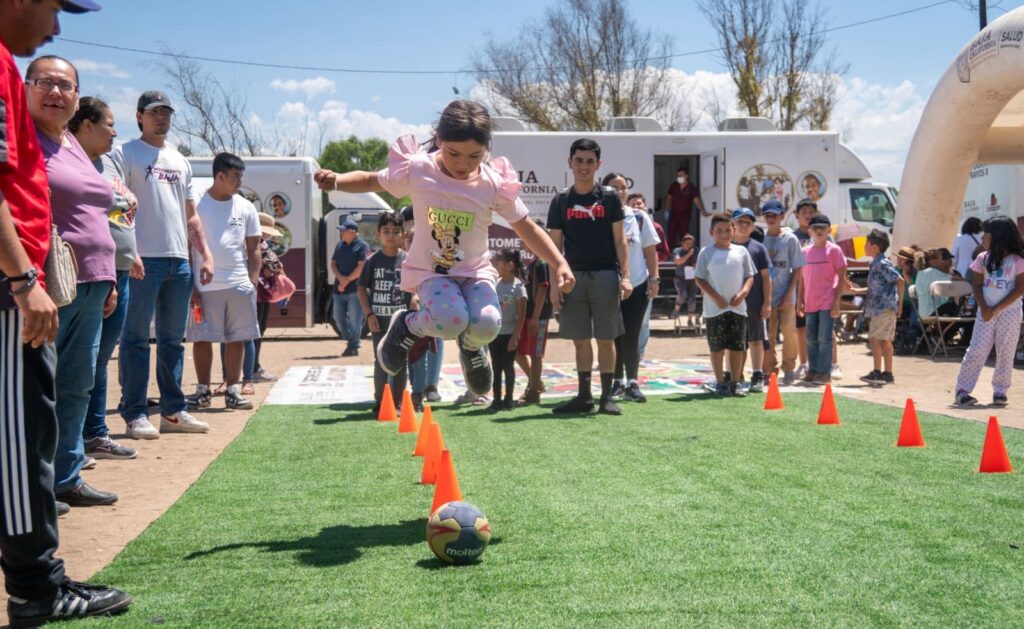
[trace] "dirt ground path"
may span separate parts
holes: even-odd
[[[96,469],[83,472],[83,477],[97,488],[118,492],[120,499],[116,506],[76,509],[59,521],[61,544],[59,555],[65,559],[69,576],[84,581],[112,561],[119,552],[177,500],[242,429],[255,411],[224,411],[216,398],[212,408],[200,414],[212,427],[207,435],[169,435],[153,441],[124,441],[139,451],[138,459],[127,461],[99,461]],[[843,395],[900,407],[912,396],[919,410],[984,422],[992,414],[998,415],[1003,425],[1024,428],[1024,395],[1024,375],[1018,371],[1009,396],[1012,406],[1000,412],[993,408],[957,409],[951,406],[959,359],[933,361],[923,357],[897,358],[895,372],[897,385],[880,388],[866,386],[857,379],[871,370],[871,356],[862,342],[840,345],[840,362],[845,377],[837,384]],[[359,357],[340,359],[342,344],[325,325],[312,329],[270,330],[263,346],[261,361],[268,371],[282,375],[290,366],[306,365],[372,364],[372,351],[366,343]],[[709,358],[705,338],[672,335],[670,322],[657,319],[646,357],[652,359]],[[570,342],[554,338],[548,345],[547,362],[573,362],[573,350]],[[110,392],[108,423],[115,438],[123,436],[124,425],[113,409],[120,394],[114,386]],[[196,383],[190,346],[186,346],[185,391],[192,392]],[[985,370],[975,394],[981,401],[991,400],[990,369]],[[273,385],[261,384],[253,397],[257,409]],[[111,362],[110,382],[117,383],[116,361]],[[445,362],[457,362],[456,352],[448,351]],[[5,607],[0,608],[0,623],[6,622]],[[158,394],[154,383],[149,395]]]

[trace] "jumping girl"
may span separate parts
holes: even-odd
[[[420,311],[395,313],[387,333],[378,346],[378,359],[384,371],[395,375],[405,363],[409,349],[422,336],[457,339],[467,388],[479,396],[489,393],[493,377],[485,348],[498,335],[501,325],[500,307],[495,290],[497,274],[489,259],[487,232],[494,212],[500,215],[528,246],[555,269],[551,290],[569,293],[576,282],[568,265],[546,233],[528,218],[528,212],[518,195],[521,185],[509,160],[501,157],[487,161],[491,137],[491,116],[481,104],[458,99],[449,104],[442,113],[432,140],[425,149],[410,135],[398,139],[389,150],[388,167],[378,172],[355,171],[342,174],[323,169],[314,176],[321,189],[354,192],[388,192],[397,197],[411,196],[417,230],[402,270],[401,289],[420,295]]]

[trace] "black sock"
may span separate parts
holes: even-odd
[[[592,399],[591,386],[591,371],[578,371],[578,397],[582,399]]]
[[[610,396],[614,375],[613,373],[605,373],[603,372],[600,374],[602,394],[601,395],[602,399],[608,399]]]

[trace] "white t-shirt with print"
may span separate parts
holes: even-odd
[[[627,206],[623,206],[623,211],[625,218],[623,222],[624,235],[627,245],[630,270],[630,282],[635,287],[647,281],[649,274],[643,248],[654,246],[661,242],[653,226],[653,220],[648,215],[644,215]]]
[[[705,281],[729,303],[742,289],[746,279],[757,273],[753,261],[747,249],[741,245],[731,244],[728,249],[722,249],[713,244],[703,247],[698,255],[695,273],[695,277]],[[747,315],[746,302],[742,300],[738,306],[728,305],[722,309],[709,297],[705,296],[703,300],[703,317],[708,320],[725,312],[733,312],[743,316]]]
[[[994,307],[1008,295],[1014,291],[1016,283],[1016,276],[1024,272],[1024,259],[1014,254],[1004,257],[1001,266],[990,274],[986,268],[989,252],[985,251],[976,258],[970,267],[976,274],[984,274],[983,287],[983,295],[988,306]],[[1020,308],[1022,303],[1018,302],[1015,307]]]
[[[257,212],[253,204],[239,195],[234,195],[229,201],[217,201],[206,192],[197,205],[197,213],[202,224],[213,259],[214,271],[213,281],[206,285],[200,285],[198,273],[193,273],[196,288],[201,292],[221,290],[252,285],[248,271],[245,241],[247,237],[257,237],[261,235],[261,229]],[[198,253],[193,259],[199,260]]]
[[[136,196],[138,203],[135,219],[135,234],[139,257],[188,258],[188,245],[186,227],[186,201],[196,199],[192,187],[192,171],[188,160],[172,147],[157,148],[137,138],[114,149],[111,155],[124,174],[125,183]]]

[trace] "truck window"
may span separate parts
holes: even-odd
[[[891,227],[894,222],[895,211],[887,196],[880,189],[850,189],[851,205],[851,214],[854,220],[861,222],[872,222],[880,224],[886,227]]]

